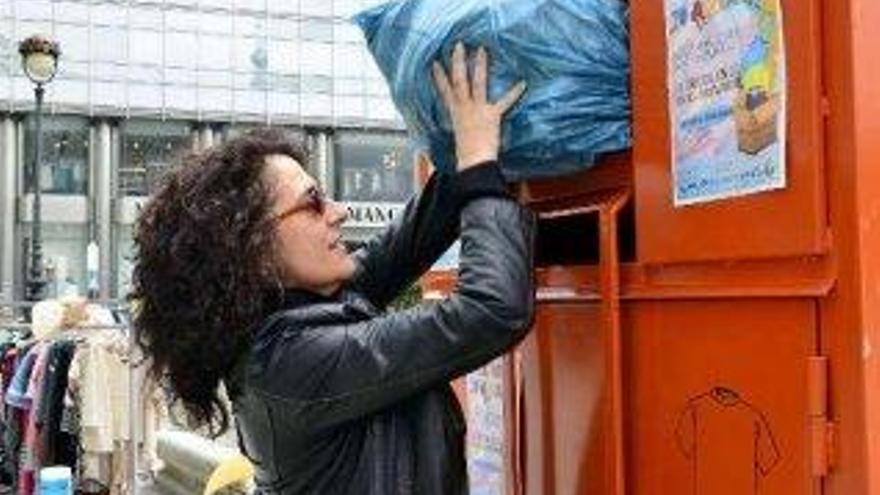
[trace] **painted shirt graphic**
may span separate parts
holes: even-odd
[[[749,495],[758,493],[760,479],[768,475],[781,458],[767,420],[762,413],[745,401],[734,391],[718,387],[707,393],[691,399],[677,420],[676,435],[679,448],[691,465],[693,477],[693,495],[717,495],[722,494]]]

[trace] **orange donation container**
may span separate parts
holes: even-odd
[[[533,331],[516,351],[505,358],[506,493],[533,495],[790,495],[795,494],[880,495],[880,63],[870,51],[880,49],[880,2],[873,0],[741,0],[781,6],[786,70],[785,187],[688,205],[676,205],[670,102],[666,10],[675,0],[630,1],[634,144],[631,152],[605,157],[597,166],[579,175],[520,184],[520,197],[539,213],[537,313]],[[758,114],[736,115],[743,151],[752,154],[769,142]],[[422,282],[429,292],[452,290],[454,272],[433,272]],[[733,2],[681,0],[681,4],[702,6],[686,12],[690,19]]]

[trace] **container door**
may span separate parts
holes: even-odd
[[[624,322],[626,493],[636,495],[782,495],[820,493],[811,473],[811,452],[808,369],[817,347],[815,302],[802,299],[756,300],[628,302],[624,307]],[[610,440],[602,336],[598,325],[600,314],[597,304],[544,304],[539,307],[534,329],[520,349],[523,375],[523,417],[520,425],[522,480],[526,495],[613,495],[605,449]]]
[[[787,68],[787,169],[785,189],[678,207],[673,204],[673,172],[667,74],[667,49],[665,4],[673,5],[673,0],[631,1],[634,144],[633,153],[638,232],[638,260],[647,263],[711,260],[750,259],[823,253],[827,245],[827,220],[823,164],[823,107],[821,71],[821,29],[819,0],[781,0]],[[687,22],[700,12],[704,14],[725,4],[715,0],[680,0]],[[775,5],[775,0],[744,2],[753,6]],[[719,170],[725,166],[719,159]]]
[[[674,302],[640,302],[626,310],[629,395],[628,401],[629,493],[640,495],[782,495],[820,493],[811,475],[810,400],[809,363],[817,348],[817,330],[813,300],[749,300]]]

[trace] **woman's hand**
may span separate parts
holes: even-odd
[[[500,146],[500,132],[502,116],[522,97],[526,87],[524,82],[520,82],[507,92],[499,101],[493,103],[487,102],[488,68],[488,57],[485,49],[481,47],[477,50],[475,68],[472,81],[468,80],[465,48],[460,41],[453,51],[451,78],[447,74],[441,64],[435,61],[433,65],[433,75],[436,86],[450,114],[454,129],[458,170],[462,171],[475,165],[489,161],[497,160]]]

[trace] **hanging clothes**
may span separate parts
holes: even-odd
[[[0,486],[11,486],[17,495],[34,495],[36,476],[42,466],[65,465],[72,469],[78,489],[104,487],[110,495],[130,494],[128,452],[137,454],[152,471],[159,468],[155,436],[164,410],[165,400],[155,383],[146,379],[145,366],[132,371],[129,335],[118,324],[110,310],[96,305],[78,303],[70,306],[76,310],[75,319],[68,310],[58,312],[58,305],[45,304],[35,341],[9,343],[0,339],[0,444]],[[131,414],[138,412],[137,436],[133,438]],[[131,379],[134,373],[136,383],[146,384],[136,388],[132,397]]]
[[[77,345],[70,341],[62,341],[54,344],[50,352],[44,383],[43,397],[38,414],[38,421],[43,449],[40,461],[42,465],[63,465],[75,470],[77,448],[78,442],[76,437],[61,430],[61,421],[64,405],[63,400],[67,388],[69,368]]]
[[[36,487],[36,480],[35,473],[39,467],[38,458],[39,453],[38,436],[36,420],[37,412],[42,396],[42,386],[51,344],[42,343],[37,346],[39,350],[29,377],[27,390],[25,399],[27,404],[24,415],[24,427],[19,459],[20,468],[18,481],[19,485],[18,495],[32,495]]]

